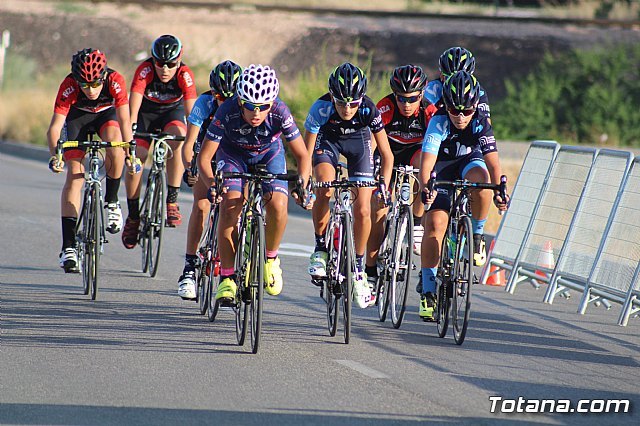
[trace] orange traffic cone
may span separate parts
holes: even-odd
[[[496,286],[505,286],[506,284],[505,270],[494,265],[489,262],[485,266],[486,269],[487,265],[490,269],[486,281],[485,285]],[[490,259],[495,243],[495,239],[492,239],[487,257]]]
[[[552,270],[555,268],[555,263],[552,244],[551,240],[547,240],[542,251],[539,256],[538,262],[538,266]],[[536,270],[535,274],[545,278],[550,277],[547,273],[541,270]]]

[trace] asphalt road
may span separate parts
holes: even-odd
[[[0,424],[150,424],[372,425],[465,424],[639,424],[640,403],[640,323],[634,318],[626,328],[615,325],[619,307],[608,310],[591,307],[584,316],[576,314],[578,296],[549,305],[541,303],[544,292],[522,284],[513,296],[496,287],[474,286],[472,319],[465,343],[458,348],[450,335],[439,340],[434,326],[417,319],[417,294],[410,292],[410,307],[400,330],[378,321],[375,309],[354,309],[352,342],[345,346],[339,333],[334,339],[328,335],[323,303],[306,276],[307,257],[313,241],[309,216],[291,214],[281,254],[286,284],[282,295],[265,299],[263,343],[257,356],[236,344],[233,317],[226,311],[212,324],[198,314],[195,303],[182,301],[177,295],[177,278],[182,268],[186,226],[168,230],[158,277],[150,280],[140,273],[140,251],[124,249],[119,235],[111,237],[101,261],[101,286],[95,303],[82,294],[80,275],[64,275],[57,262],[60,245],[59,197],[64,177],[50,173],[44,161],[26,160],[0,152]],[[631,411],[625,414],[565,414],[491,413],[490,395],[511,399],[568,399],[575,405],[579,399],[630,399]],[[180,199],[183,213],[188,215],[190,194],[184,192]]]

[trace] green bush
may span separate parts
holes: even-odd
[[[538,138],[555,139],[561,142],[610,145],[615,146],[640,146],[640,111],[637,107],[640,94],[640,46],[619,45],[590,51],[580,50],[567,51],[557,55],[546,55],[536,70],[517,83],[510,81],[506,82],[507,96],[493,106],[497,138],[517,140]]]

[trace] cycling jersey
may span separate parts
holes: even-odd
[[[431,103],[435,105],[439,108],[443,106],[442,95],[443,82],[439,79],[429,81],[423,92],[424,97]],[[490,118],[490,108],[487,93],[481,85],[480,87],[480,94],[478,108],[483,114]]]
[[[468,126],[464,129],[457,129],[451,122],[445,108],[440,108],[430,121],[422,145],[422,152],[430,153],[438,156],[438,161],[447,160],[451,160],[468,155],[475,149],[480,150],[483,156],[491,152],[497,152],[497,148],[492,128],[488,117],[477,110],[474,114]]]
[[[147,101],[154,103],[156,107],[174,107],[183,99],[193,99],[197,98],[194,75],[188,66],[183,63],[180,64],[174,76],[167,83],[163,83],[158,76],[154,69],[153,59],[149,58],[140,64],[135,72],[131,87],[131,92],[141,93],[144,97],[143,104]]]
[[[394,94],[389,94],[378,102],[377,107],[380,111],[385,129],[390,142],[405,145],[418,144],[422,142],[428,123],[437,110],[435,106],[423,98],[420,106],[411,117],[406,117],[402,115],[397,107],[396,99]]]
[[[331,96],[327,93],[316,101],[312,106],[305,122],[305,128],[309,133],[318,134],[313,156],[313,165],[324,163],[329,163],[336,167],[341,153],[347,160],[349,177],[353,180],[369,180],[373,178],[373,161],[371,147],[371,132],[378,133],[385,129],[380,112],[371,99],[365,96],[353,118],[349,120],[343,120],[337,112],[331,100]]]
[[[214,142],[220,143],[220,147],[230,155],[234,153],[249,156],[258,155],[268,150],[279,148],[283,144],[279,136],[283,135],[287,141],[291,141],[300,136],[300,132],[289,109],[283,101],[276,99],[263,123],[256,127],[252,126],[244,120],[237,96],[224,102],[217,110],[206,134],[207,138]]]
[[[214,115],[218,108],[218,104],[215,98],[210,91],[206,91],[198,97],[187,120],[191,124],[200,128],[196,143],[198,145],[200,144],[206,135],[207,130],[212,120]]]
[[[98,98],[94,100],[90,100],[80,88],[77,81],[71,74],[67,75],[61,84],[55,101],[54,112],[55,113],[67,116],[72,107],[79,110],[89,113],[98,113],[115,106],[116,108],[128,104],[128,99],[124,77],[119,73],[113,69],[107,68],[107,72],[103,86]]]

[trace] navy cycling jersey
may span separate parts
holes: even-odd
[[[368,133],[369,129],[374,133],[377,133],[384,129],[384,126],[380,112],[374,103],[369,97],[365,96],[358,109],[358,111],[351,120],[343,120],[338,114],[331,100],[331,95],[327,93],[314,102],[310,109],[304,125],[305,128],[309,133],[318,134],[321,130],[325,139],[337,142],[343,139],[350,139],[356,136],[355,134],[364,132]]]
[[[283,101],[276,99],[263,123],[256,127],[252,126],[244,120],[237,96],[225,101],[217,110],[212,121],[207,130],[206,137],[212,141],[220,143],[226,153],[232,152],[252,156],[259,155],[273,148],[279,148],[283,144],[279,136],[283,135],[288,142],[300,137],[300,132],[289,109]]]
[[[197,142],[201,142],[206,135],[206,132],[212,120],[214,115],[218,108],[218,104],[210,91],[206,91],[198,97],[187,120],[190,123],[200,128],[200,130],[197,138]]]
[[[443,82],[439,79],[429,81],[423,92],[424,97],[430,102],[435,105],[439,108],[443,106],[442,95]],[[480,94],[479,103],[477,108],[485,115],[490,119],[490,108],[487,94],[483,87],[480,84]]]
[[[445,108],[440,108],[430,121],[422,143],[422,152],[430,153],[438,156],[438,161],[447,160],[451,160],[468,155],[474,150],[479,150],[484,155],[493,152],[497,152],[497,147],[492,127],[487,116],[476,111],[469,124],[465,129],[457,129],[450,120]]]

